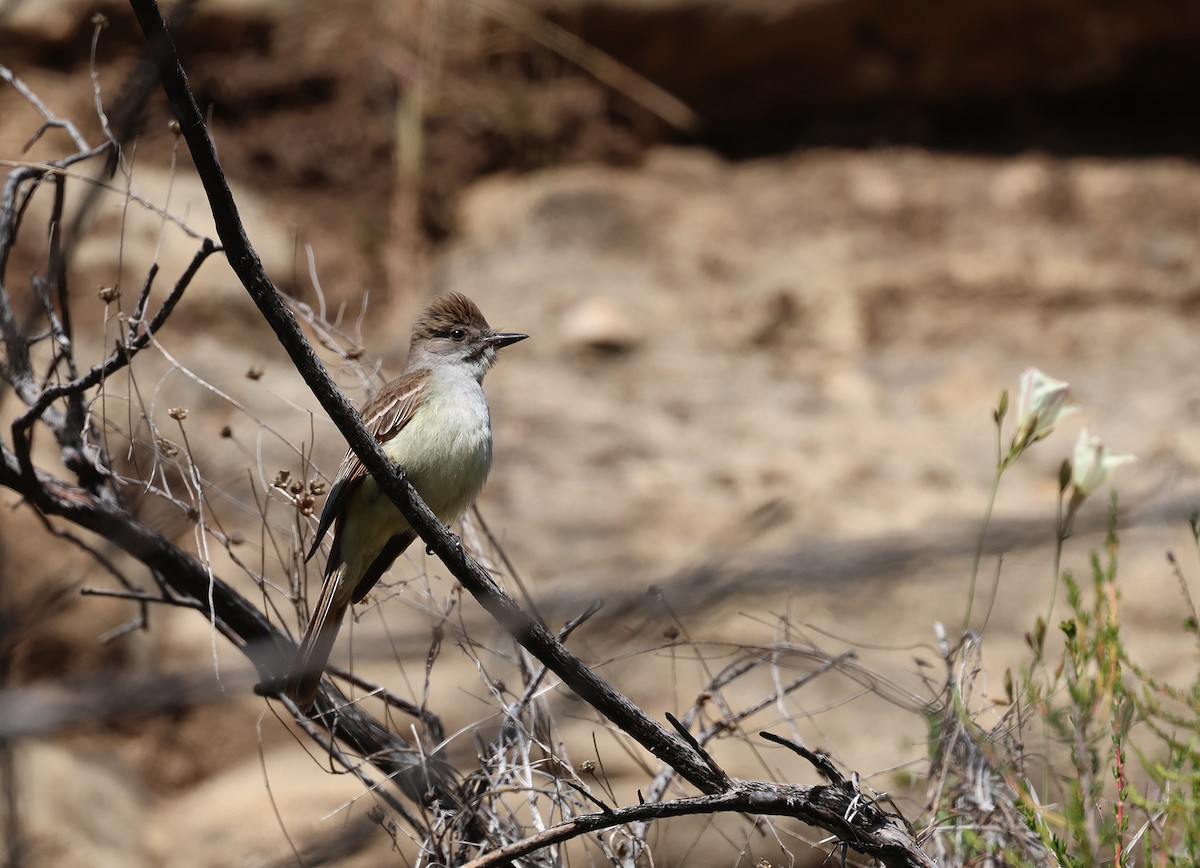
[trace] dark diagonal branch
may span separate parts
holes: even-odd
[[[418,497],[400,469],[393,466],[329,376],[269,277],[250,243],[175,48],[154,0],[130,0],[161,75],[162,83],[203,184],[228,261],[311,390],[369,472],[428,547],[495,620],[587,703],[706,795],[701,798],[602,813],[603,820],[578,818],[560,829],[555,838],[522,843],[521,854],[611,824],[626,822],[693,813],[728,811],[795,817],[831,831],[849,846],[896,866],[930,866],[909,833],[852,786],[796,787],[732,781],[713,760],[642,711],[565,649],[564,645],[503,592],[486,571],[470,557]],[[261,667],[272,672],[260,689],[278,698],[283,670],[277,654]],[[320,720],[337,713],[342,701],[328,687],[317,708]],[[354,733],[335,727],[338,739],[375,738],[370,722],[364,732]],[[520,854],[485,857],[498,865]],[[426,765],[436,780],[441,775],[437,761]],[[422,790],[428,781],[419,778],[408,783]],[[364,753],[373,764],[378,757]]]
[[[464,550],[417,496],[401,470],[392,465],[330,377],[266,273],[249,240],[171,38],[154,0],[130,0],[159,68],[165,92],[179,120],[181,130],[207,194],[217,230],[229,262],[303,378],[353,450],[428,547],[475,598],[503,626],[576,693],[703,792],[720,792],[724,783],[692,749],[587,668],[548,631],[527,615]]]

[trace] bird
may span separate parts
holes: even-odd
[[[528,334],[499,332],[490,326],[475,303],[457,291],[435,299],[415,321],[404,372],[368,400],[360,410],[361,419],[391,461],[402,467],[409,482],[442,523],[449,525],[469,508],[484,485],[492,464],[492,436],[488,404],[481,382],[497,359],[497,350],[528,338]],[[313,707],[323,672],[348,608],[362,600],[418,535],[350,449],[342,462],[319,519],[314,541],[305,561],[312,559],[330,528],[334,528],[321,592],[287,676],[285,692],[305,714]]]

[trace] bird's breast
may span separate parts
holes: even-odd
[[[479,493],[489,473],[492,459],[492,441],[488,409],[482,391],[473,380],[456,388],[434,388],[410,421],[396,436],[382,446],[386,455],[404,468],[411,483],[441,521],[448,524],[466,511]]]

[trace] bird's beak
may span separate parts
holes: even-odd
[[[513,344],[529,337],[527,334],[515,333],[497,333],[490,335],[487,339],[488,343],[498,349]]]

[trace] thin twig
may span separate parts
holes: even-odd
[[[47,128],[59,128],[64,130],[71,138],[78,151],[82,152],[90,150],[90,146],[76,127],[71,121],[59,118],[50,111],[36,94],[10,69],[4,65],[0,65],[0,78],[6,81],[32,106],[42,115],[44,123],[26,145],[26,150],[42,135]]]
[[[155,332],[159,330],[169,317],[205,260],[220,249],[209,239],[204,239],[201,246],[152,320],[140,334],[120,346],[103,362],[96,365],[86,374],[68,383],[43,389],[37,399],[13,425],[14,431],[25,431],[49,405],[60,398],[76,394],[94,386],[130,364],[135,354],[149,344]]]
[[[759,734],[763,739],[788,748],[812,764],[824,778],[834,785],[846,786],[846,779],[837,769],[826,754],[811,751],[797,742],[764,731]]]

